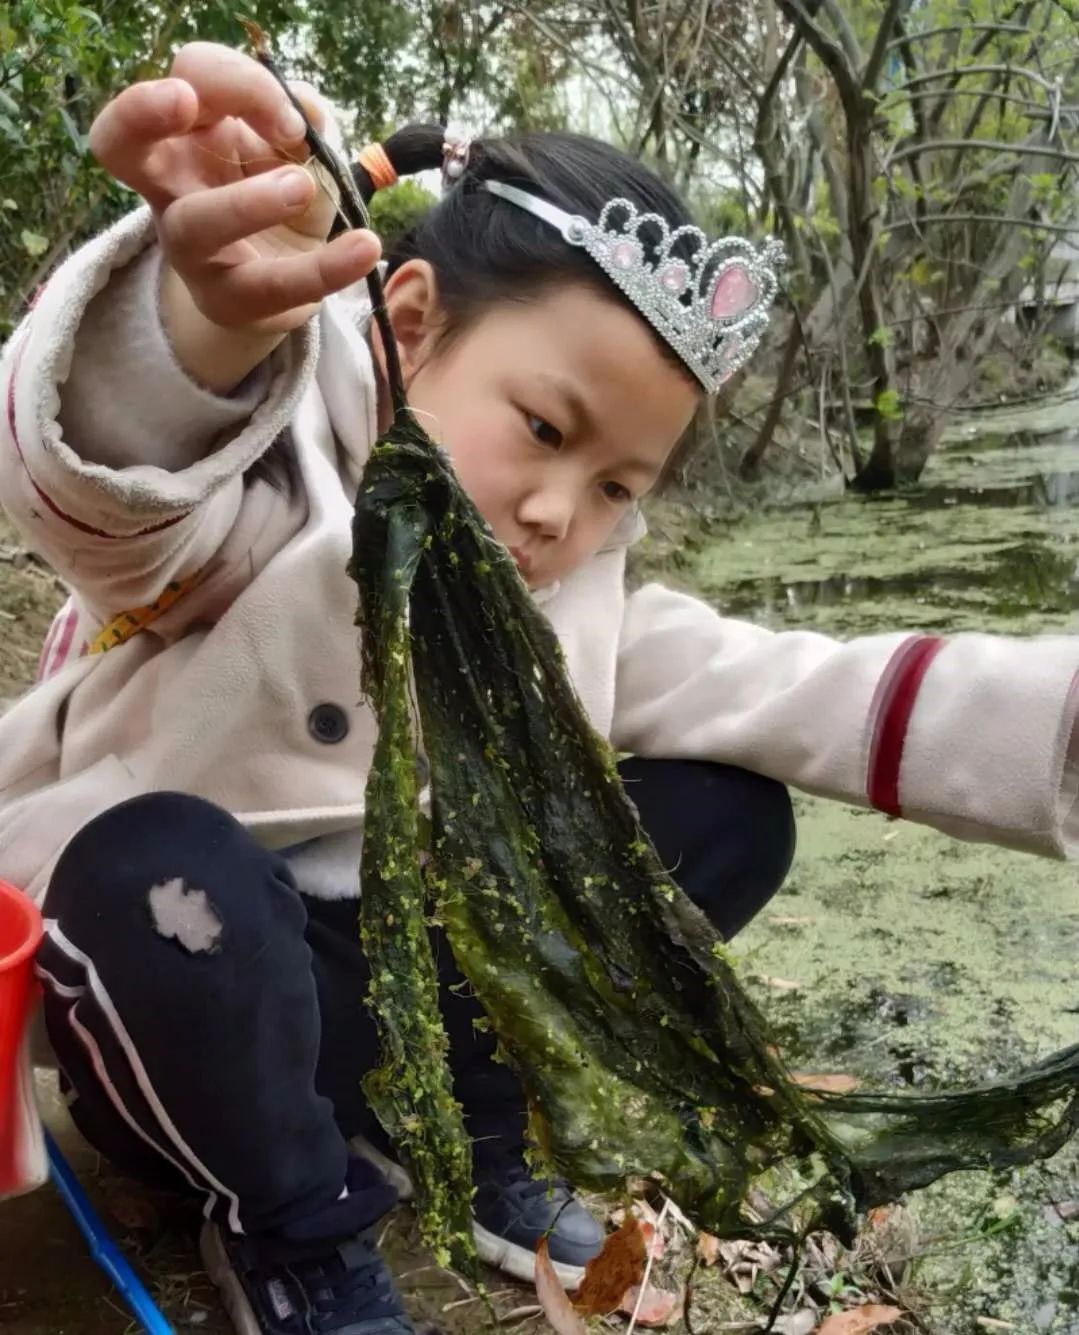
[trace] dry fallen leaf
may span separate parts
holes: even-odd
[[[774,1328],[776,1335],[812,1335],[817,1323],[817,1314],[815,1310],[810,1308],[803,1308],[798,1311],[779,1318],[776,1322]]]
[[[794,1083],[812,1092],[816,1091],[840,1094],[849,1093],[858,1088],[861,1082],[857,1077],[843,1073],[794,1073],[791,1078]]]
[[[627,1290],[622,1298],[619,1310],[623,1313],[632,1317],[636,1311],[636,1322],[637,1326],[658,1328],[667,1325],[681,1310],[681,1300],[679,1295],[655,1288],[650,1284],[641,1300],[639,1286],[634,1286]]]
[[[755,980],[775,990],[788,991],[799,990],[802,986],[800,982],[763,974],[754,974]]]
[[[642,1225],[635,1217],[629,1216],[617,1231],[608,1235],[601,1251],[587,1263],[584,1278],[571,1299],[577,1310],[589,1315],[605,1315],[617,1310],[627,1290],[641,1283],[647,1262],[647,1246],[656,1232],[651,1225]]]
[[[902,1310],[896,1307],[877,1304],[866,1304],[862,1306],[828,1316],[818,1328],[816,1335],[867,1335],[880,1327],[890,1325],[903,1316]]]
[[[718,1239],[709,1233],[701,1231],[697,1236],[696,1247],[697,1254],[701,1262],[706,1266],[715,1266],[720,1256],[720,1243]]]
[[[542,1238],[536,1249],[535,1284],[537,1297],[555,1335],[587,1335],[587,1329],[575,1310],[553,1267],[549,1257],[547,1239]]]

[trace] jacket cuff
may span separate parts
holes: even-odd
[[[909,637],[895,652],[878,685],[871,713],[873,728],[867,763],[866,790],[870,803],[886,813],[927,823],[958,837],[983,840],[988,826],[996,841],[1021,849],[1063,857],[1075,856],[1079,842],[1079,815],[1076,811],[1076,757],[1069,756],[1079,703],[1079,638],[1043,637],[1026,640],[971,634],[945,640],[927,636]]]
[[[11,353],[4,391],[7,423],[21,467],[43,507],[72,527],[98,537],[132,537],[172,523],[187,514],[252,465],[286,427],[315,365],[318,351],[317,322],[312,321],[282,343],[269,360],[263,399],[251,412],[194,451],[199,457],[187,462],[158,447],[161,377],[169,378],[172,389],[197,405],[200,415],[225,403],[190,381],[178,385],[179,367],[154,357],[156,376],[131,375],[125,384],[123,410],[127,420],[139,423],[144,443],[140,462],[115,465],[83,458],[61,429],[61,389],[71,373],[76,337],[93,297],[105,287],[113,273],[131,262],[152,243],[155,233],[148,209],[140,209],[97,238],[61,266],[43,290]],[[66,397],[63,417],[74,424],[79,420],[81,405]]]
[[[162,323],[159,298],[162,259],[159,247],[149,246],[126,266],[112,272],[104,289],[89,303],[77,331],[69,373],[61,390],[59,420],[62,436],[84,463],[101,464],[113,469],[152,464],[174,473],[194,465],[230,433],[236,434],[266,398],[271,377],[269,361],[258,367],[231,393],[215,393],[193,380],[178,362]]]

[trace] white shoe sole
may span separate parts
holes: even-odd
[[[351,1150],[358,1156],[365,1159],[379,1169],[390,1184],[396,1190],[401,1201],[411,1201],[415,1194],[414,1185],[406,1169],[384,1154],[362,1135],[356,1135],[348,1143]]]
[[[473,1233],[478,1256],[482,1261],[527,1284],[534,1284],[536,1256],[533,1251],[490,1232],[473,1218]],[[583,1267],[577,1267],[559,1262],[552,1262],[555,1273],[567,1292],[574,1292],[583,1280],[585,1272]]]
[[[473,1219],[473,1233],[478,1255],[482,1261],[525,1283],[533,1284],[535,1279],[535,1253],[490,1232]],[[356,1135],[349,1143],[351,1149],[358,1155],[373,1163],[394,1187],[402,1201],[411,1201],[415,1196],[414,1185],[406,1169],[386,1156],[364,1137]],[[555,1272],[567,1291],[574,1291],[584,1279],[584,1268],[552,1261]]]
[[[238,1335],[263,1335],[262,1328],[258,1321],[225,1249],[218,1227],[208,1220],[201,1228],[199,1243],[199,1249],[206,1272],[218,1290],[223,1305]]]

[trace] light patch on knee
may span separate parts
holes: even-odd
[[[180,877],[150,887],[148,900],[155,928],[161,936],[167,939],[175,938],[180,945],[191,954],[217,953],[222,924],[205,891],[188,887]]]

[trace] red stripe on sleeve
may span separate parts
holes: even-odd
[[[69,602],[67,613],[50,665],[46,668],[45,679],[51,678],[64,666],[71,646],[78,619],[78,613],[73,603]]]
[[[168,529],[185,516],[181,514],[132,534],[115,534],[100,530],[64,512],[38,484],[31,473],[20,444],[16,427],[15,396],[15,376],[18,366],[18,358],[7,385],[7,417],[9,427],[16,451],[27,477],[41,501],[55,515],[79,531],[95,537],[117,540],[148,535]]]
[[[931,663],[947,641],[939,637],[915,636],[904,642],[890,661],[881,680],[876,703],[876,723],[870,750],[867,779],[867,794],[871,805],[896,818],[902,814],[899,799],[899,776],[909,725],[920,686]]]
[[[50,658],[52,649],[59,627],[67,609],[66,603],[59,613],[54,617],[42,647],[35,676],[35,681],[40,683],[45,677],[46,671]]]

